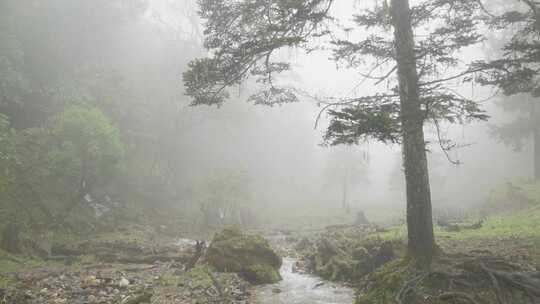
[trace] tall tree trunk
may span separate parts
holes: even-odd
[[[401,109],[401,117],[403,137],[403,156],[406,184],[407,210],[408,244],[409,253],[418,261],[421,266],[429,266],[433,256],[435,248],[432,219],[432,212],[427,161],[423,128],[424,119],[419,94],[419,86],[414,47],[414,40],[410,17],[409,0],[392,0],[391,9],[394,29],[396,58],[397,62]]]
[[[533,154],[534,170],[533,174],[535,181],[540,181],[540,127],[539,120],[540,115],[537,103],[538,102],[537,98],[532,100],[531,122],[533,130]]]
[[[344,172],[343,180],[342,197],[342,206],[343,210],[347,212],[349,211],[348,196],[348,170],[347,165],[345,165]]]

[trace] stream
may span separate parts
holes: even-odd
[[[349,304],[354,302],[354,291],[350,288],[337,284],[325,281],[317,277],[311,275],[300,273],[294,273],[292,270],[295,260],[290,258],[284,258],[282,266],[280,271],[283,279],[280,283],[273,284],[257,287],[255,291],[255,301],[259,304]]]

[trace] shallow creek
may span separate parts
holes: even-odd
[[[259,304],[349,304],[354,302],[354,293],[352,289],[345,286],[324,281],[321,279],[311,275],[292,272],[294,259],[284,257],[282,266],[280,271],[283,278],[281,282],[274,284],[257,287],[255,291],[255,301]]]

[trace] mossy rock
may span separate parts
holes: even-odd
[[[239,273],[252,283],[257,284],[275,283],[281,280],[279,272],[282,262],[281,257],[274,252],[267,241],[262,236],[258,235],[245,234],[236,228],[228,228],[215,235],[208,249],[206,258],[208,262],[218,270],[224,272],[232,272]]]

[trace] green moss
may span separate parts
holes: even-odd
[[[188,284],[193,286],[208,287],[213,286],[212,280],[209,274],[211,272],[215,272],[215,269],[209,265],[205,264],[196,265],[196,266],[190,270],[184,273],[180,276],[168,275],[160,277],[159,281],[163,285],[188,286]]]
[[[269,265],[265,264],[254,264],[246,267],[243,274],[250,281],[256,284],[264,284],[273,283],[283,280],[278,270]]]
[[[279,271],[281,264],[281,259],[272,249],[267,241],[261,235],[254,235],[244,234],[237,228],[228,228],[216,234],[207,251],[206,257],[210,264],[220,271],[225,272],[234,272],[242,274],[250,281],[254,283],[273,283],[280,280]]]
[[[240,229],[236,226],[230,226],[232,227],[227,227],[220,232],[215,234],[213,240],[215,242],[219,241],[223,241],[234,238],[241,237],[243,235]]]

